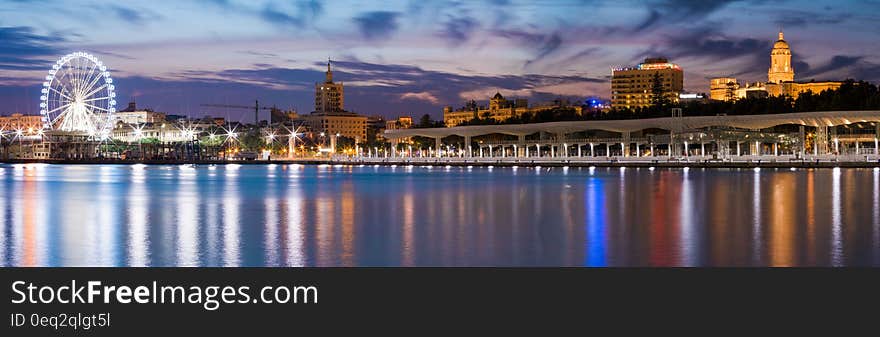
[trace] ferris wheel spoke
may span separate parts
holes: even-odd
[[[67,114],[71,109],[68,107],[68,108],[64,110],[64,111],[54,118],[52,119],[51,123],[52,125],[57,124],[59,120],[62,120],[62,118],[67,118],[65,117]]]
[[[65,104],[58,107],[52,110],[48,111],[49,114],[53,113],[58,110],[66,108],[72,105],[73,103],[71,102],[66,104]]]
[[[77,58],[74,58],[69,61],[68,66],[68,71],[71,73],[68,80],[71,86],[71,92],[75,94],[78,90],[78,74]]]
[[[67,97],[71,97],[75,95],[73,91],[66,85],[61,87],[63,91],[63,92],[67,92],[69,96]],[[68,79],[68,85],[72,85],[72,84],[69,80],[71,79]],[[73,100],[73,98],[70,98],[70,100]]]
[[[82,103],[86,106],[95,109],[100,110],[106,112],[110,112],[107,109],[96,106],[91,104],[86,103]]]
[[[83,59],[81,58],[77,58],[77,65],[76,69],[77,81],[77,92],[80,94],[83,88],[83,76],[85,75],[83,65]]]
[[[49,87],[50,91],[53,91],[57,93],[61,96],[70,101],[73,101],[73,99],[60,91],[57,90],[57,89]],[[62,88],[63,90],[63,87]]]
[[[92,64],[92,65],[89,69],[88,73],[83,72],[83,76],[81,77],[80,84],[80,93],[84,93],[89,91],[94,82],[93,81],[92,76],[94,72],[94,64]],[[99,78],[100,76],[96,77]]]
[[[107,87],[107,84],[104,84],[99,87],[86,94],[81,97],[90,97],[99,91]]]
[[[93,101],[106,100],[110,99],[109,95],[104,97],[100,97],[87,99],[83,100],[83,102],[89,102]]]
[[[93,63],[91,63],[89,69],[88,74],[85,75],[83,79],[83,83],[90,83],[95,69],[96,71],[97,64]],[[83,90],[86,91],[88,90]]]
[[[85,93],[89,93],[88,95],[84,95],[83,97],[87,97],[91,96],[91,91],[97,83],[102,77],[101,75],[97,76],[92,80],[90,82],[86,89],[81,92]]]

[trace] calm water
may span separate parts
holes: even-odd
[[[780,169],[746,170],[578,168],[477,168],[265,165],[175,166],[0,165],[0,262],[6,266],[448,266],[562,266],[829,266],[880,265],[880,171],[873,169]]]

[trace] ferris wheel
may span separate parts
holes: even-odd
[[[102,140],[108,138],[112,129],[116,103],[115,99],[116,95],[112,79],[106,66],[93,55],[83,52],[75,52],[64,56],[54,64],[45,79],[41,93],[40,113],[44,129],[78,132],[84,133],[93,138]]]

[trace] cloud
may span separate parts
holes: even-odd
[[[127,60],[136,60],[137,58],[132,56],[126,55],[120,53],[105,51],[95,51],[96,54],[105,55],[114,57]]]
[[[111,11],[117,15],[122,21],[128,22],[136,24],[142,24],[148,21],[148,18],[153,15],[147,15],[144,11],[117,5],[110,6]]]
[[[495,30],[493,33],[498,36],[516,41],[520,44],[534,47],[535,56],[524,63],[523,67],[527,67],[535,63],[540,61],[560,49],[563,41],[558,31],[550,34],[528,32],[520,30]]]
[[[307,0],[303,1],[298,1],[296,5],[300,14],[306,18],[313,20],[319,17],[323,14],[324,10],[323,3],[317,0]]]
[[[667,35],[659,45],[652,46],[649,50],[639,55],[638,58],[661,55],[671,58],[701,58],[713,60],[722,60],[744,56],[765,57],[771,48],[770,39],[762,40],[751,38],[740,38],[728,36],[722,33],[716,28],[706,25],[675,35]]]
[[[440,104],[439,99],[429,92],[420,92],[416,93],[412,92],[408,92],[401,95],[400,99],[404,100],[409,99],[420,100],[428,102],[434,104]]]
[[[880,64],[869,61],[867,57],[863,56],[835,55],[831,57],[828,61],[816,67],[812,67],[804,61],[799,62],[796,53],[793,62],[794,63],[796,79],[800,81],[806,81],[816,79],[815,77],[821,77],[816,80],[843,80],[849,78],[875,82],[880,80]]]
[[[797,74],[806,74],[810,72],[811,68],[810,64],[804,60],[800,55],[796,53],[792,55],[792,66],[796,73]]]
[[[862,79],[875,82],[880,81],[880,64],[863,61],[853,67],[852,71],[849,77],[852,78]]]
[[[554,33],[546,39],[538,50],[538,54],[535,58],[530,60],[525,63],[525,67],[529,65],[544,58],[557,50],[562,44],[562,39],[558,33]]]
[[[737,0],[659,0],[648,4],[650,9],[647,17],[633,28],[633,32],[640,32],[651,28],[655,28],[663,23],[669,23],[673,24],[682,23],[694,23],[707,17],[713,13],[722,9],[727,5],[739,1]]]
[[[830,73],[837,72],[849,67],[856,65],[863,60],[862,56],[834,55],[827,63],[812,69],[808,68],[803,70],[794,69],[797,71],[796,75],[807,77],[820,75]]]
[[[254,15],[260,19],[270,24],[283,28],[288,28],[292,27],[301,28],[306,26],[315,21],[324,14],[324,6],[322,2],[315,0],[303,0],[286,2],[280,6],[272,1],[259,8],[254,8],[248,5],[236,3],[229,0],[199,0],[202,2],[216,7],[224,11],[240,13],[248,15]]]
[[[44,59],[47,56],[60,54],[60,50],[55,47],[58,44],[66,41],[66,39],[60,36],[46,36],[35,33],[33,28],[21,26],[15,27],[0,27],[0,45],[0,69],[7,70],[47,70],[51,67],[52,61]]]
[[[232,6],[232,3],[228,0],[201,0],[201,1],[206,3],[211,4],[222,7],[228,7]]]
[[[555,60],[544,65],[544,67],[549,69],[558,70],[566,69],[570,67],[577,67],[582,59],[590,57],[596,57],[602,54],[603,52],[602,48],[598,47],[588,47],[588,48],[581,50],[557,60]]]
[[[274,5],[267,5],[260,11],[259,16],[266,21],[273,24],[281,26],[287,26],[304,27],[309,23],[314,21],[322,15],[324,10],[322,2],[314,0],[296,1],[292,10],[282,8],[277,10]],[[287,14],[291,12],[294,14]]]
[[[443,25],[444,26],[443,30],[439,33],[439,36],[446,39],[452,46],[457,46],[469,40],[472,34],[479,26],[479,22],[468,16],[460,17],[451,17],[451,15]]]
[[[237,51],[237,53],[248,55],[263,57],[268,58],[274,58],[278,57],[278,55],[273,53],[261,52],[247,50],[243,50],[241,51]]]
[[[779,18],[775,20],[775,23],[785,28],[796,27],[804,27],[810,25],[829,25],[838,24],[844,22],[852,17],[852,15],[848,13],[844,13],[834,14],[814,12],[800,11],[785,11]]]
[[[265,20],[271,23],[278,25],[284,25],[282,26],[292,25],[300,28],[303,24],[303,20],[301,18],[292,16],[285,13],[277,10],[269,6],[265,6],[260,13],[260,17]]]
[[[634,28],[634,32],[640,32],[646,29],[651,27],[659,21],[662,15],[659,11],[655,9],[651,9],[647,18]]]
[[[371,11],[363,14],[353,19],[364,37],[369,40],[384,39],[390,37],[398,28],[397,19],[400,13],[385,11]]]

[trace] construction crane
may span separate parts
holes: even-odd
[[[259,117],[259,110],[268,110],[272,111],[278,109],[274,105],[271,107],[261,107],[258,100],[255,100],[255,106],[230,105],[224,104],[201,104],[201,106],[210,107],[232,108],[243,109],[250,109],[254,110],[255,116],[255,124],[258,129],[260,124]],[[271,121],[271,115],[270,118]]]

